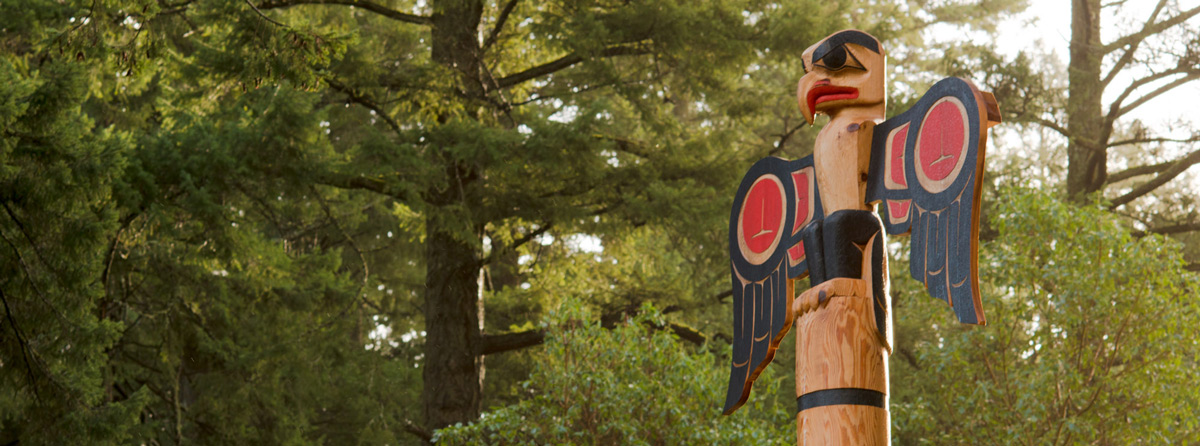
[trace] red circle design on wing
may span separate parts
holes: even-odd
[[[963,153],[965,133],[965,124],[962,119],[962,114],[957,104],[951,101],[945,101],[938,104],[930,111],[922,124],[922,130],[927,136],[921,139],[920,145],[917,149],[920,166],[926,177],[935,181],[941,181],[952,173]]]
[[[784,201],[779,186],[776,181],[759,181],[751,189],[746,197],[742,215],[742,236],[748,249],[752,252],[758,254],[763,253],[771,247],[780,233]]]

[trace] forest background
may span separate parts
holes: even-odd
[[[1168,126],[1136,119],[1155,99],[1176,97],[1200,77],[1200,6],[1165,0],[1147,6],[1126,1],[1072,0],[1066,59],[1039,45],[1006,54],[995,51],[996,25],[1027,7],[1021,0],[724,1],[478,0],[5,0],[0,15],[0,444],[791,444],[794,440],[793,348],[789,337],[745,408],[729,418],[719,415],[729,358],[730,300],[725,231],[735,184],[750,163],[767,155],[798,157],[809,154],[817,127],[806,127],[793,99],[802,50],[834,30],[855,26],[879,37],[889,53],[889,116],[904,110],[941,76],[965,76],[996,95],[1006,122],[995,129],[988,156],[980,264],[988,327],[965,327],[907,275],[905,238],[891,241],[897,345],[891,361],[893,437],[896,444],[1168,444],[1200,441],[1200,313],[1200,212],[1196,203],[1200,132],[1186,114]]]

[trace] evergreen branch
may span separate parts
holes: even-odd
[[[511,75],[500,78],[497,82],[500,88],[506,88],[543,76],[551,74],[570,67],[584,61],[584,57],[576,53],[573,53],[555,60],[539,65]],[[604,49],[593,56],[603,58],[630,55],[642,55],[651,53],[647,49],[629,46],[617,46]]]
[[[1122,37],[1108,44],[1104,45],[1101,50],[1102,54],[1107,54],[1119,48],[1139,43],[1147,38],[1174,26],[1185,22],[1200,13],[1200,5],[1163,21],[1151,24],[1149,23],[1136,33]]]
[[[332,88],[347,95],[351,101],[362,105],[375,112],[377,116],[384,120],[393,130],[399,136],[402,132],[401,126],[372,99],[333,79],[328,77],[323,79]]]
[[[57,270],[46,260],[37,244],[33,239],[28,230],[9,205],[7,201],[0,202],[0,203],[9,217],[17,226],[23,237],[29,244],[37,258],[44,265],[53,273],[57,279],[62,280],[61,273]],[[9,242],[9,243],[16,252],[16,246]],[[19,258],[19,251],[17,253]]]
[[[625,81],[623,82],[606,82],[586,85],[577,89],[577,91],[571,91],[560,94],[543,94],[539,91],[533,92],[529,99],[512,104],[512,106],[520,106],[543,100],[564,98],[574,96],[583,93],[600,89],[619,85],[623,86],[636,84],[642,81]]]
[[[378,14],[391,19],[403,22],[422,25],[432,25],[432,18],[418,15],[401,12],[369,1],[347,0],[268,0],[258,5],[257,9],[268,9],[285,8],[302,5],[340,5],[356,7]]]
[[[129,227],[133,220],[137,218],[144,209],[144,207],[120,219],[120,224],[113,236],[112,240],[109,244],[105,257],[106,261],[101,276],[101,283],[104,288],[105,296],[109,298],[109,279],[115,257],[117,247],[125,230]],[[102,314],[107,312],[107,299],[102,310]]]
[[[36,400],[40,403],[40,394],[37,387],[30,357],[30,348],[17,323],[13,316],[8,300],[2,288],[0,288],[0,301],[2,301],[6,312],[6,317],[16,336],[19,343],[29,379]]]
[[[645,144],[618,137],[598,134],[592,136],[597,139],[611,141],[615,143],[615,148],[620,151],[631,154],[643,159],[649,159],[651,158],[648,152],[642,148],[646,145]]]
[[[485,258],[480,261],[480,266],[489,265],[503,252],[517,248],[531,241],[535,238],[545,233],[553,227],[553,222],[542,223],[540,228],[529,233],[519,238],[514,240],[512,244],[503,247],[499,249],[495,249]]]
[[[314,195],[326,216],[355,252],[360,261],[363,276],[359,287],[355,293],[355,299],[364,299],[362,291],[368,286],[370,273],[367,261],[363,252],[353,238],[347,232],[330,209],[326,201],[315,186],[310,186],[310,190]],[[349,310],[349,305],[347,309],[343,310],[335,320]]]
[[[494,44],[512,11],[515,7],[519,0],[509,0],[509,2],[504,6],[499,15],[496,23],[486,39],[482,47],[482,51],[485,52],[490,46]]]
[[[1113,67],[1101,82],[1101,89],[1107,87],[1120,71],[1132,61],[1135,53],[1143,40],[1138,40],[1131,43],[1122,56],[1114,65]],[[1147,27],[1153,22],[1166,4],[1167,0],[1160,0],[1151,14],[1149,18],[1145,21]]]
[[[0,231],[0,236],[12,250],[17,260],[31,287],[40,300],[66,325],[75,325],[55,306],[50,302],[35,281],[32,269],[14,242]],[[33,247],[39,258],[54,275],[62,282],[61,275],[55,270],[50,265],[37,251],[36,244]],[[20,225],[15,216],[9,211],[11,217]],[[4,203],[5,210],[8,210],[7,203]],[[26,233],[27,240],[32,242]],[[22,231],[25,229],[21,226]]]
[[[287,25],[277,21],[267,16],[256,6],[249,0],[244,0],[245,3],[252,8],[255,13],[265,20],[277,26],[285,28],[289,28]]]
[[[396,190],[383,179],[377,177],[355,176],[329,172],[316,174],[315,183],[340,189],[355,190],[364,190],[384,195],[405,203],[412,203],[421,201],[420,196],[414,196],[403,189]]]
[[[1196,150],[1184,157],[1176,161],[1159,175],[1147,182],[1136,187],[1128,193],[1113,200],[1109,208],[1112,209],[1128,203],[1155,190],[1156,189],[1185,171],[1193,165],[1200,163],[1200,150]]]

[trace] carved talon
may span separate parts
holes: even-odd
[[[806,313],[817,310],[835,297],[849,297],[868,298],[868,284],[866,280],[849,278],[833,278],[805,291],[794,301],[793,310],[797,318]]]

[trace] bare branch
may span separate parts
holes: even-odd
[[[1111,122],[1115,121],[1117,112],[1121,108],[1120,105],[1135,91],[1145,85],[1174,75],[1187,73],[1189,68],[1183,67],[1177,67],[1170,70],[1156,73],[1139,78],[1126,87],[1126,88],[1111,104],[1107,119]]]
[[[1200,6],[1184,11],[1177,15],[1166,20],[1152,24],[1148,24],[1136,33],[1122,37],[1104,46],[1102,50],[1102,54],[1107,54],[1119,48],[1139,43],[1149,37],[1188,20],[1200,13]]]
[[[404,419],[404,430],[409,433],[423,440],[428,443],[432,440],[432,434],[426,429],[416,424],[410,420]]]
[[[1195,222],[1191,223],[1179,224],[1157,227],[1152,228],[1147,232],[1159,234],[1176,234],[1189,232],[1200,231],[1200,222]]]
[[[403,22],[424,25],[431,25],[433,20],[429,17],[401,12],[378,4],[367,1],[345,0],[268,0],[258,5],[256,9],[266,9],[285,8],[302,5],[342,5],[360,8],[383,16],[391,19]]]
[[[783,134],[779,135],[779,140],[776,142],[774,147],[769,151],[768,156],[774,156],[783,150],[788,140],[799,130],[807,126],[807,122],[801,121],[799,124],[786,130]],[[784,127],[787,128],[787,121],[785,118],[784,123]]]
[[[538,329],[512,333],[508,333],[496,335],[483,335],[481,344],[476,353],[478,355],[491,355],[540,345],[545,342],[545,330]],[[690,327],[675,323],[669,323],[664,327],[655,327],[661,329],[669,329],[681,339],[701,346],[707,341],[707,337],[700,332]]]
[[[1165,162],[1149,165],[1134,167],[1108,175],[1106,179],[1106,184],[1113,184],[1131,178],[1139,176],[1153,174],[1161,172],[1167,169],[1175,163],[1173,162]]]
[[[481,49],[485,51],[495,42],[506,22],[510,14],[515,7],[519,0],[509,0],[509,1],[500,12],[495,25],[487,37]]]
[[[1031,118],[1030,121],[1037,124],[1055,131],[1064,136],[1070,138],[1070,135],[1065,127],[1055,121],[1043,118]]]
[[[1197,150],[1173,163],[1173,165],[1154,178],[1147,182],[1134,188],[1132,191],[1113,200],[1110,209],[1115,208],[1128,203],[1139,197],[1148,194],[1185,171],[1193,165],[1200,163],[1200,150]]]
[[[1101,89],[1107,87],[1120,71],[1131,62],[1142,40],[1138,40],[1131,43],[1122,56],[1101,82]],[[1143,29],[1153,23],[1165,5],[1168,0],[1160,0],[1153,11],[1150,16],[1145,22],[1146,24]]]
[[[1134,101],[1128,105],[1115,110],[1115,114],[1111,110],[1108,118],[1110,123],[1147,102],[1182,85],[1200,78],[1200,70],[1191,70],[1186,77],[1179,78],[1152,91]]]
[[[488,355],[521,349],[540,345],[545,342],[546,331],[542,329],[492,335],[484,334],[476,352],[477,355]],[[707,341],[707,337],[700,332],[690,327],[669,321],[665,326],[650,325],[657,329],[669,329],[681,339],[701,346]],[[601,316],[600,321],[602,328],[613,328],[620,322],[636,312],[640,305],[631,303]],[[671,306],[661,312],[665,314],[681,310],[683,308]],[[717,296],[726,295],[722,293]]]
[[[1110,143],[1106,146],[1110,148],[1127,145],[1149,143],[1165,143],[1169,142],[1178,143],[1187,143],[1200,142],[1200,134],[1187,139],[1181,139],[1160,137],[1146,138],[1139,138],[1123,140]]]
[[[702,345],[707,341],[707,337],[698,331],[690,327],[674,323],[669,323],[669,327],[679,338],[693,343],[697,345]]]
[[[497,83],[500,88],[506,88],[568,68],[585,60],[583,56],[573,53],[550,62],[545,63],[505,77],[498,79]],[[597,53],[594,57],[604,58],[617,56],[650,54],[648,49],[629,46],[619,46],[608,48]]]
[[[483,335],[477,355],[487,355],[500,353],[534,346],[542,344],[545,340],[545,330],[529,330],[527,331],[494,335]]]

